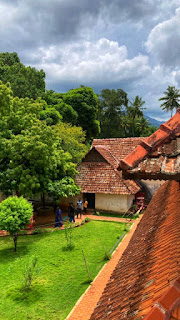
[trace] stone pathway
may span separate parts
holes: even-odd
[[[105,264],[90,286],[87,289],[77,302],[74,307],[70,313],[65,320],[89,320],[105,288],[107,283],[110,278],[112,273],[116,266],[124,251],[127,247],[132,236],[136,228],[142,217],[142,214],[138,219],[133,221],[134,222],[130,230],[119,245],[113,254],[109,262]],[[107,217],[93,216],[93,219],[96,220],[119,221],[118,222],[122,221],[122,218],[115,218]],[[90,215],[87,217],[91,218]],[[127,219],[123,219],[123,221],[125,220]]]

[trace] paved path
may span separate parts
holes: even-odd
[[[87,217],[91,219],[92,220],[111,221],[118,222],[123,222],[125,223],[130,222],[134,222],[134,220],[129,219],[125,218],[109,217],[100,216],[96,216],[92,214],[88,214],[86,215],[82,215],[82,218],[75,219],[77,223],[78,222],[81,223],[81,221],[85,219]],[[0,230],[0,237],[3,236],[5,236],[9,234],[6,231]],[[32,234],[30,233],[34,230],[33,229],[28,231],[28,234]],[[38,224],[37,227],[35,224],[34,229],[39,228]],[[62,227],[58,229],[62,230],[65,229],[63,228],[65,227]],[[52,223],[51,221],[52,227],[53,229],[54,222]],[[48,228],[48,226],[45,226],[45,228]]]
[[[124,251],[127,247],[132,236],[138,224],[142,217],[142,215],[136,220],[135,220],[130,230],[123,240],[119,245],[113,254],[112,257],[108,263],[106,263],[94,280],[92,284],[88,287],[84,294],[79,299],[70,313],[65,320],[89,320],[104,290],[107,283],[110,278],[112,273],[116,266]],[[112,218],[108,217],[104,219],[105,217],[101,217],[97,216],[98,221],[99,220],[103,220],[112,221]],[[113,218],[113,221],[119,221],[121,218]],[[99,218],[104,218],[102,219],[98,219]],[[95,216],[93,216],[93,220],[94,218]]]

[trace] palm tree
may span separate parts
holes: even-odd
[[[142,106],[145,102],[146,101],[142,101],[142,98],[138,96],[136,96],[133,102],[130,102],[131,104],[132,105],[127,107],[127,112],[130,117],[132,120],[132,130],[133,136],[134,138],[135,130],[135,118],[139,118],[143,117],[143,111],[141,111],[147,108],[142,108]]]
[[[171,116],[172,118],[173,110],[175,109],[177,110],[180,106],[180,90],[176,89],[175,86],[168,86],[167,90],[163,93],[166,95],[158,100],[161,101],[165,101],[160,106],[162,109],[168,112],[169,111],[171,111]]]

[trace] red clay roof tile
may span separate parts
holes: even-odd
[[[77,168],[77,170],[79,173],[75,178],[76,183],[80,186],[83,193],[96,193],[119,194],[136,194],[140,190],[140,186],[136,182],[132,180],[126,180],[122,179],[122,173],[116,170],[120,159],[128,154],[132,150],[136,147],[139,142],[144,140],[144,138],[121,138],[119,139],[94,139],[92,145],[91,150],[87,153],[82,162]]]
[[[157,190],[153,197],[130,242],[113,273],[107,285],[95,310],[91,317],[91,320],[120,320],[124,319],[128,320],[147,319],[143,317],[148,316],[148,320],[168,319],[176,306],[180,301],[180,293],[179,288],[180,278],[180,265],[179,261],[180,253],[180,186],[178,182],[172,181],[168,181]],[[172,283],[177,277],[179,282]]]
[[[135,173],[138,173],[140,178],[149,178],[149,175],[146,177],[145,173],[148,173],[149,166],[152,164],[154,167],[153,171],[158,173],[157,178],[158,179],[160,178],[162,173],[162,179],[167,176],[173,175],[173,176],[180,172],[180,110],[179,108],[175,115],[169,120],[165,124],[161,125],[159,129],[149,137],[147,138],[138,145],[133,152],[132,152],[125,158],[120,161],[120,164],[118,169],[129,170],[127,176],[127,177],[131,175],[136,177]],[[162,162],[161,169],[157,164],[159,160],[157,158],[162,155]],[[178,176],[176,180],[179,180]],[[142,176],[139,175],[142,174]]]

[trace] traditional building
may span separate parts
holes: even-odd
[[[115,320],[119,319],[138,320],[144,319],[149,320],[180,320],[180,151],[179,147],[180,131],[180,109],[176,114],[153,134],[142,142],[126,157],[120,163],[119,169],[123,169],[123,177],[129,178],[160,179],[168,180],[157,190],[139,224],[127,248],[123,254],[110,279],[91,317],[91,320]]]
[[[77,169],[79,173],[76,177],[75,181],[81,188],[81,195],[83,198],[87,198],[90,208],[94,208],[98,211],[126,212],[132,204],[135,194],[141,189],[140,185],[132,180],[126,180],[122,179],[122,172],[117,170],[120,160],[126,157],[144,138],[121,138],[117,139],[94,139],[90,150],[86,155]]]

